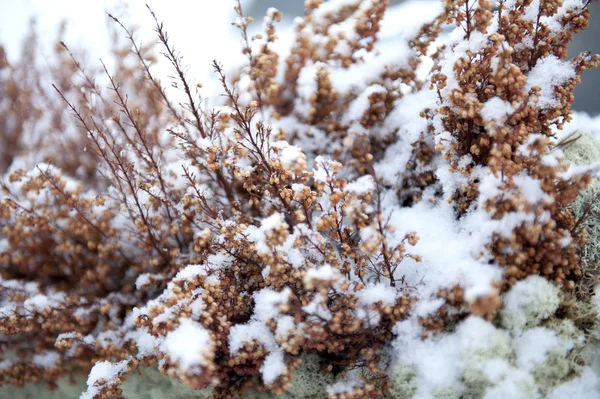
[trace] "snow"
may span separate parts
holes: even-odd
[[[327,298],[321,294],[317,294],[311,302],[301,308],[306,314],[315,316],[318,318],[328,321],[332,319],[332,315],[327,306]]]
[[[419,240],[414,247],[410,247],[410,252],[422,256],[422,262],[416,262],[411,259],[404,259],[397,271],[397,278],[404,278],[406,284],[415,288],[422,302],[437,300],[436,293],[442,288],[458,284],[465,288],[465,299],[472,301],[491,292],[493,282],[502,279],[502,270],[496,266],[480,261],[480,248],[486,241],[489,225],[482,225],[480,220],[465,220],[463,225],[457,222],[451,210],[452,205],[443,202],[434,206],[421,202],[409,209],[403,208],[394,209],[389,222],[397,228],[394,237],[398,241],[411,231],[413,226],[418,226]],[[393,200],[390,195],[389,200]]]
[[[370,86],[366,89],[351,103],[348,111],[346,115],[345,123],[349,124],[353,121],[359,121],[368,109],[369,109],[370,105],[369,97],[374,94],[379,93],[387,94],[387,89],[380,85],[376,84]]]
[[[529,74],[526,82],[525,90],[529,90],[535,86],[541,88],[538,104],[541,108],[547,108],[559,105],[553,93],[556,87],[564,84],[569,80],[575,77],[575,70],[573,65],[561,60],[552,54],[545,57],[539,59]]]
[[[276,318],[280,314],[279,305],[288,302],[292,294],[290,287],[285,287],[282,292],[276,292],[275,290],[267,288],[255,293],[253,296],[255,304],[254,311],[258,320],[266,321],[272,318]]]
[[[394,304],[396,299],[396,290],[387,284],[376,284],[366,288],[358,293],[358,308],[356,312],[359,319],[366,320],[369,326],[379,325],[380,317],[378,310],[373,308],[373,305],[380,302],[382,306]]]
[[[308,269],[303,278],[305,285],[312,280],[316,280],[324,282],[332,282],[337,280],[340,278],[340,274],[338,270],[330,265],[328,263],[317,268]]]
[[[176,362],[181,369],[194,369],[199,366],[207,366],[212,359],[210,357],[212,342],[209,331],[205,329],[202,325],[189,319],[181,318],[179,321],[179,326],[174,330],[168,333],[161,345],[161,349],[167,354],[172,361]]]
[[[44,368],[48,368],[52,367],[56,365],[60,357],[59,353],[55,351],[44,351],[44,352],[34,355],[32,358],[33,363],[38,366]]]
[[[185,268],[178,272],[175,278],[181,280],[189,279],[200,275],[206,275],[206,266],[202,265],[187,265]]]
[[[511,115],[514,111],[514,109],[510,103],[501,99],[498,97],[494,97],[486,102],[481,110],[481,114],[485,121],[495,122],[496,124],[500,124],[506,121],[507,117]]]
[[[244,346],[244,343],[249,343],[256,340],[264,345],[268,349],[273,349],[277,347],[273,336],[270,330],[262,321],[257,320],[253,320],[243,325],[237,324],[231,328],[228,340],[230,351],[235,354]]]
[[[153,276],[149,273],[141,273],[136,279],[136,283],[135,281],[136,287],[137,289],[141,289],[140,288],[145,286],[146,285],[151,281],[151,276]]]
[[[525,332],[517,338],[516,342],[517,352],[517,365],[525,371],[530,372],[537,366],[543,363],[546,359],[548,352],[553,349],[560,347],[560,341],[555,332],[542,327],[536,327]]]
[[[128,360],[123,360],[117,363],[106,361],[99,362],[94,365],[89,374],[87,380],[87,384],[88,388],[86,392],[80,395],[79,399],[93,399],[99,392],[103,385],[113,382],[116,378],[127,370]]]
[[[255,249],[258,254],[269,254],[270,248],[266,241],[267,234],[278,227],[286,225],[283,215],[277,212],[276,212],[261,221],[260,227],[250,225],[243,231],[249,241],[255,243]]]
[[[535,204],[542,201],[546,199],[552,200],[552,198],[543,191],[541,187],[540,181],[533,178],[523,173],[515,176],[514,179],[515,184],[519,187],[521,192],[525,197],[527,201],[531,204]]]
[[[29,311],[41,311],[45,309],[49,306],[50,302],[46,295],[38,294],[26,300],[24,304],[24,308]]]
[[[344,191],[348,192],[352,192],[358,195],[369,193],[374,193],[375,189],[375,183],[371,175],[362,176],[354,181],[349,183],[344,187]]]
[[[380,302],[384,305],[394,305],[396,298],[396,290],[387,284],[376,284],[366,288],[358,293],[358,303],[368,306]]]
[[[137,359],[142,359],[148,357],[155,356],[157,353],[158,340],[154,337],[145,331],[138,329],[137,328],[134,332],[127,334],[126,339],[131,338],[135,340],[138,351]]]
[[[287,368],[284,362],[284,354],[282,350],[278,350],[268,354],[265,359],[261,367],[260,366],[260,371],[262,374],[263,381],[268,385],[273,383],[280,376],[287,370]]]
[[[278,141],[271,144],[271,146],[279,150],[279,159],[284,167],[289,167],[295,165],[300,159],[304,158],[304,155],[299,147],[290,145],[287,141]]]
[[[598,389],[598,378],[590,368],[585,368],[581,376],[576,377],[552,390],[546,399],[562,399],[566,398],[589,399],[598,399],[600,396]]]
[[[328,182],[330,179],[330,172],[328,166],[329,162],[322,156],[315,157],[315,167],[313,171],[313,177],[315,181],[320,182]]]
[[[345,393],[350,393],[356,385],[356,383],[352,382],[343,381],[339,381],[327,387],[327,393],[331,396],[337,395],[341,395]]]

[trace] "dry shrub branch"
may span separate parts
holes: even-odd
[[[568,206],[589,182],[591,169],[572,170],[555,148],[554,132],[569,121],[574,88],[584,70],[598,66],[599,57],[588,53],[567,59],[567,44],[589,21],[588,3],[553,1],[444,1],[439,15],[397,43],[398,58],[389,57],[377,48],[388,1],[308,1],[303,16],[295,24],[295,39],[284,57],[274,50],[281,13],[271,8],[264,20],[264,33],[252,36],[239,2],[235,8],[247,63],[232,75],[215,61],[215,77],[222,85],[223,105],[203,108],[203,101],[165,27],[153,12],[159,48],[174,70],[174,84],[184,92],[185,104],[175,104],[151,69],[155,48],[141,46],[126,25],[111,15],[126,40],[115,39],[115,69],[87,67],[64,43],[57,44],[50,71],[39,71],[31,48],[18,63],[9,63],[0,51],[0,193],[0,327],[2,355],[0,383],[20,385],[44,380],[51,384],[62,375],[92,371],[86,398],[120,396],[119,384],[141,365],[153,365],[197,390],[212,386],[216,397],[229,398],[251,389],[286,392],[304,355],[318,354],[322,368],[347,384],[330,388],[330,398],[377,397],[390,393],[394,327],[399,321],[418,320],[423,340],[449,330],[471,315],[493,320],[503,305],[502,294],[530,275],[541,275],[570,293],[581,275],[577,250],[586,240]],[[478,292],[472,280],[428,283],[440,257],[420,246],[420,224],[406,217],[408,210],[450,203],[450,219],[477,237],[473,257],[477,270],[492,270]],[[425,61],[433,61],[430,75],[420,74]],[[430,312],[423,311],[428,300],[439,304]],[[421,108],[407,104],[427,97]],[[441,32],[456,26],[445,40]]]

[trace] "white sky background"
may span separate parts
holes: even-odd
[[[172,43],[184,56],[183,63],[190,67],[189,76],[195,83],[202,83],[208,95],[216,84],[211,65],[213,59],[227,64],[240,57],[240,39],[239,32],[231,23],[235,18],[232,0],[48,0],[0,0],[0,41],[5,47],[9,61],[17,59],[32,16],[36,17],[39,36],[43,45],[51,46],[56,38],[57,28],[62,20],[69,22],[64,42],[70,47],[87,49],[90,62],[97,62],[99,58],[110,59],[107,24],[111,22],[106,15],[106,11],[113,13],[128,27],[137,27],[135,35],[138,43],[156,42],[154,22],[145,5],[148,3],[159,19],[163,21]],[[164,86],[170,86],[166,76],[171,72],[165,61],[155,70],[162,79]],[[243,8],[248,8],[252,0],[242,0]],[[253,25],[260,26],[260,21]]]
[[[5,46],[10,60],[15,60],[19,53],[23,38],[29,28],[29,20],[32,15],[37,17],[39,33],[46,45],[51,45],[56,36],[58,24],[66,19],[69,23],[65,42],[72,48],[86,48],[90,53],[90,61],[96,61],[101,57],[110,62],[106,11],[110,11],[120,18],[126,26],[139,26],[136,37],[145,44],[155,40],[152,19],[145,7],[148,2],[170,34],[172,41],[184,56],[184,64],[190,67],[188,76],[196,83],[202,83],[205,88],[201,92],[204,97],[220,93],[210,64],[214,58],[223,63],[227,70],[236,66],[235,60],[240,60],[240,38],[238,30],[230,24],[235,18],[232,8],[235,0],[0,0],[0,42]],[[578,86],[575,93],[575,109],[595,115],[600,112],[600,97],[597,93],[600,86],[600,69],[584,72],[583,84]],[[600,33],[600,2],[591,5],[592,19],[587,31],[579,35],[571,46],[571,56],[586,50],[600,52],[598,37]],[[256,3],[255,12],[262,15],[269,3],[281,8],[285,17],[294,12],[301,12],[303,0],[241,0],[246,12]],[[164,61],[153,70],[162,80],[164,86],[169,87],[168,77],[170,70]],[[125,16],[119,4],[128,4],[129,11]],[[257,29],[261,27],[260,18],[256,18],[256,22],[251,26]],[[171,95],[176,95],[171,89]]]

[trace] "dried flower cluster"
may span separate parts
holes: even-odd
[[[444,342],[478,329],[518,339],[526,327],[536,327],[547,319],[562,323],[555,284],[568,297],[581,277],[578,250],[586,240],[569,206],[590,181],[593,167],[571,168],[555,143],[554,132],[570,120],[572,92],[583,70],[599,65],[599,57],[586,54],[567,60],[567,43],[588,24],[589,12],[582,1],[444,1],[437,17],[419,27],[392,37],[387,0],[306,0],[304,17],[295,21],[295,39],[286,55],[274,50],[281,13],[271,8],[264,20],[264,34],[251,35],[239,2],[235,7],[247,63],[231,76],[217,61],[213,65],[225,97],[220,106],[205,107],[163,25],[154,15],[159,43],[174,72],[175,85],[187,100],[181,106],[172,102],[151,68],[153,48],[140,48],[131,31],[115,18],[129,42],[123,46],[115,37],[115,70],[86,68],[62,42],[56,48],[55,67],[44,75],[33,67],[32,52],[18,64],[10,64],[0,56],[0,120],[0,320],[0,385],[53,381],[62,376],[89,371],[87,399],[120,396],[120,383],[141,366],[152,366],[195,389],[211,388],[214,397],[231,398],[251,390],[286,393],[304,359],[317,357],[322,371],[333,375],[329,398],[409,397],[423,387],[399,391],[408,380],[428,381],[423,369],[397,374],[413,343]],[[532,287],[553,300],[542,317],[513,328],[499,312],[521,318],[521,287]],[[463,392],[485,392],[463,376]],[[552,283],[531,279],[538,274]]]

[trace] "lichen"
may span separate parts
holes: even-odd
[[[562,146],[565,155],[568,161],[577,165],[585,165],[600,161],[600,143],[591,133],[584,131],[575,131],[563,139],[561,143],[569,143]]]
[[[157,367],[146,367],[140,368],[139,373],[134,373],[125,380],[121,387],[123,389],[122,398],[125,399],[180,399],[195,398],[204,399],[209,397],[212,393],[212,389],[192,390],[181,381],[170,378],[166,375],[158,371]]]
[[[576,292],[581,302],[589,302],[593,289],[597,282],[600,271],[600,247],[598,243],[600,239],[600,202],[598,196],[600,192],[600,182],[596,176],[587,188],[581,191],[576,199],[569,207],[573,211],[577,218],[583,218],[579,228],[584,229],[587,236],[587,242],[580,248],[579,253],[581,263],[582,275],[576,286]],[[600,162],[600,141],[588,132],[576,131],[565,138],[562,142],[570,144],[564,146],[564,153],[567,160],[573,165],[589,165],[596,162]],[[594,324],[598,323],[598,315],[586,318],[588,322]]]
[[[12,385],[7,385],[0,387],[0,398],[32,398],[55,399],[74,399],[78,397],[81,392],[85,390],[85,377],[80,375],[72,379],[66,376],[59,378],[56,382],[56,388],[53,390],[48,389],[48,383],[42,382],[35,384],[27,384],[23,387],[19,387]]]
[[[495,330],[486,336],[485,346],[479,347],[475,350],[467,350],[462,354],[465,364],[462,376],[462,382],[465,387],[465,391],[461,397],[467,399],[481,398],[489,387],[493,386],[496,382],[485,373],[486,365],[490,362],[508,362],[514,359],[514,350],[512,349],[509,336],[498,330]]]
[[[390,392],[386,397],[386,399],[411,399],[417,390],[416,381],[417,372],[414,366],[403,364],[398,364],[393,369],[391,373],[391,379],[393,383],[393,387]]]
[[[333,374],[321,371],[320,366],[320,358],[315,355],[307,355],[302,356],[303,362],[300,367],[296,370],[290,386],[287,392],[289,398],[313,398],[318,399],[327,397],[326,387],[334,382],[334,378]]]
[[[547,355],[545,362],[534,369],[532,373],[538,386],[543,394],[546,395],[553,387],[566,380],[572,367],[571,368],[571,363],[567,357],[565,351],[558,348],[550,351]]]
[[[596,343],[596,338],[600,332],[600,315],[597,301],[593,300],[598,292],[597,286],[600,273],[600,204],[600,180],[596,177],[588,187],[580,192],[577,199],[569,206],[576,216],[582,220],[580,226],[587,236],[587,241],[579,250],[581,269],[581,277],[575,287],[576,300],[568,316],[574,321],[560,326],[564,335],[576,336],[580,342],[586,340],[587,345],[580,345],[574,353],[580,360],[593,367],[597,374],[600,374],[600,348]],[[600,162],[600,141],[589,132],[577,131],[566,137],[563,141],[569,143],[564,149],[566,159],[574,165],[587,165]]]
[[[439,388],[434,391],[433,398],[436,399],[457,399],[461,398],[461,393],[457,388],[453,387],[446,387],[442,388]]]
[[[510,330],[516,331],[521,330],[527,327],[537,326],[540,322],[552,316],[560,305],[559,290],[556,286],[547,280],[539,276],[531,276],[526,279],[516,283],[504,298],[505,308],[501,313],[500,317],[502,326]]]

